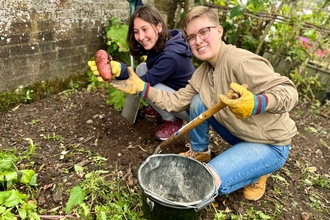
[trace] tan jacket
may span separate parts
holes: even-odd
[[[229,108],[225,108],[214,115],[217,121],[229,130],[232,134],[245,141],[249,142],[262,143],[276,145],[285,145],[290,143],[297,130],[294,121],[289,117],[289,113],[298,102],[298,94],[294,84],[286,77],[274,72],[270,63],[262,57],[245,50],[237,48],[231,45],[227,45],[222,42],[217,61],[217,65],[214,70],[208,62],[204,62],[194,73],[188,85],[174,93],[167,93],[161,90],[150,88],[148,98],[154,102],[159,107],[170,112],[178,112],[189,108],[191,100],[195,94],[199,94],[205,106],[209,108],[219,102],[219,94],[227,95],[230,88],[230,83],[235,82],[239,84],[247,83],[249,91],[255,94],[273,94],[276,98],[277,102],[275,108],[266,111],[259,115],[254,115],[244,119],[238,119],[230,112]]]

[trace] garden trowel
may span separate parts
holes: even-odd
[[[139,108],[141,98],[139,95],[135,95],[127,94],[126,97],[125,103],[122,112],[122,116],[127,119],[130,124],[134,124],[136,119]],[[130,6],[130,15],[132,15],[135,10],[136,2],[136,0],[126,0],[129,2]],[[132,69],[134,70],[134,59],[132,55],[130,55],[130,61]]]
[[[130,124],[134,124],[136,119],[139,108],[140,102],[141,97],[138,95],[127,94],[126,97],[125,103],[122,112],[122,116],[127,119],[127,120]]]

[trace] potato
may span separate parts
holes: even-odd
[[[104,50],[98,50],[95,55],[95,61],[100,75],[103,79],[104,81],[108,81],[112,79],[112,71],[110,63],[111,59],[111,56]]]

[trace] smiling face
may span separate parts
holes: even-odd
[[[220,44],[221,46],[221,39],[223,32],[223,28],[217,24],[213,22],[206,16],[201,16],[193,19],[187,24],[186,29],[187,36],[196,36],[195,39],[194,44],[190,46],[193,53],[195,57],[204,61],[208,61],[214,68],[216,63],[218,55]],[[203,34],[206,27],[210,27],[206,30],[209,30],[209,36],[203,39]]]
[[[135,40],[139,42],[144,48],[146,50],[151,50],[156,44],[158,39],[158,35],[162,30],[162,24],[160,23],[156,26],[155,26],[148,22],[140,18],[136,18],[134,21],[134,36]]]

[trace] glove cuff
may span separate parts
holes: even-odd
[[[263,94],[261,95],[254,95],[254,108],[252,112],[252,115],[256,115],[260,114],[265,111],[266,108],[268,104],[268,99],[267,95]]]
[[[144,87],[143,91],[139,91],[136,93],[142,96],[140,97],[146,98],[148,95],[149,90],[150,86],[150,83],[144,83]]]

